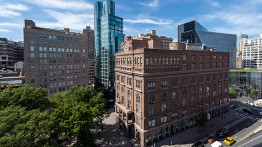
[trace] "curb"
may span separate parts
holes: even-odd
[[[194,137],[193,137],[189,139],[185,142],[183,143],[186,143],[190,141],[195,141],[200,138],[203,138],[205,135],[206,137],[206,135],[210,130],[214,130],[216,128],[220,128],[220,127],[225,125],[226,124],[231,123],[237,120],[238,120],[238,118],[230,121],[228,121],[226,122],[221,125],[212,127],[207,130],[199,135],[200,136]]]

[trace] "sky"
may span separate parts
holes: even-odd
[[[178,25],[194,20],[198,21],[203,26],[208,30],[212,32],[217,32],[233,34],[237,34],[238,36],[242,33],[247,34],[252,37],[257,37],[261,31],[262,33],[262,0],[114,0],[116,4],[116,15],[124,19],[124,33],[128,36],[133,36],[145,33],[150,30],[157,30],[157,35],[171,37],[177,42],[177,29]],[[85,26],[94,26],[94,4],[95,0],[0,0],[0,37],[7,38],[16,41],[23,41],[23,34],[24,20],[27,19],[33,20],[36,24],[36,26],[57,29],[70,28],[71,31],[76,32],[81,32]]]

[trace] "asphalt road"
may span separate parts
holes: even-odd
[[[261,116],[259,116],[259,113],[262,109],[262,108],[260,108],[252,107],[251,112],[252,110],[253,114],[250,114],[244,113],[240,111],[238,114],[239,120],[232,124],[229,124],[225,126],[229,128],[229,133],[223,137],[221,138],[214,138],[218,141],[223,142],[224,138],[228,136],[232,136],[236,141],[235,145],[232,146],[237,147],[245,142],[246,142],[247,138],[251,135],[254,130],[260,126],[261,126],[262,122]],[[233,111],[235,108],[235,112],[238,108],[236,107],[232,107]],[[223,147],[226,147],[227,145],[223,143]],[[208,147],[211,145],[207,144],[206,143],[206,147]],[[262,143],[262,140],[260,140],[260,143]],[[248,146],[244,146],[242,147],[246,147]],[[249,144],[248,147],[250,146],[251,147]],[[259,142],[258,140],[257,142]],[[215,132],[214,133],[215,135]]]
[[[246,139],[241,142],[236,143],[231,147],[261,147],[262,145],[262,132],[260,132]]]

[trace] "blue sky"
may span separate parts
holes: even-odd
[[[251,36],[257,36],[262,30],[262,0],[115,0],[116,4],[116,15],[124,18],[124,34],[133,36],[153,29],[157,30],[157,35],[163,35],[174,38],[174,40],[177,40],[177,25],[193,20],[196,20],[210,31],[236,34],[245,33]],[[23,40],[23,35],[24,19],[31,19],[36,22],[36,26],[60,29],[66,27],[75,32],[81,32],[86,25],[90,25],[93,29],[94,22],[93,17],[94,12],[93,5],[96,0],[11,0],[0,0],[0,37],[3,37],[14,40]]]

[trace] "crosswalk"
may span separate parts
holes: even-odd
[[[259,111],[262,111],[262,108],[258,107],[253,107],[255,108],[251,108]]]
[[[241,112],[240,117],[245,119],[249,119],[253,121],[256,121],[260,118],[257,116],[255,116],[244,113],[242,113]]]

